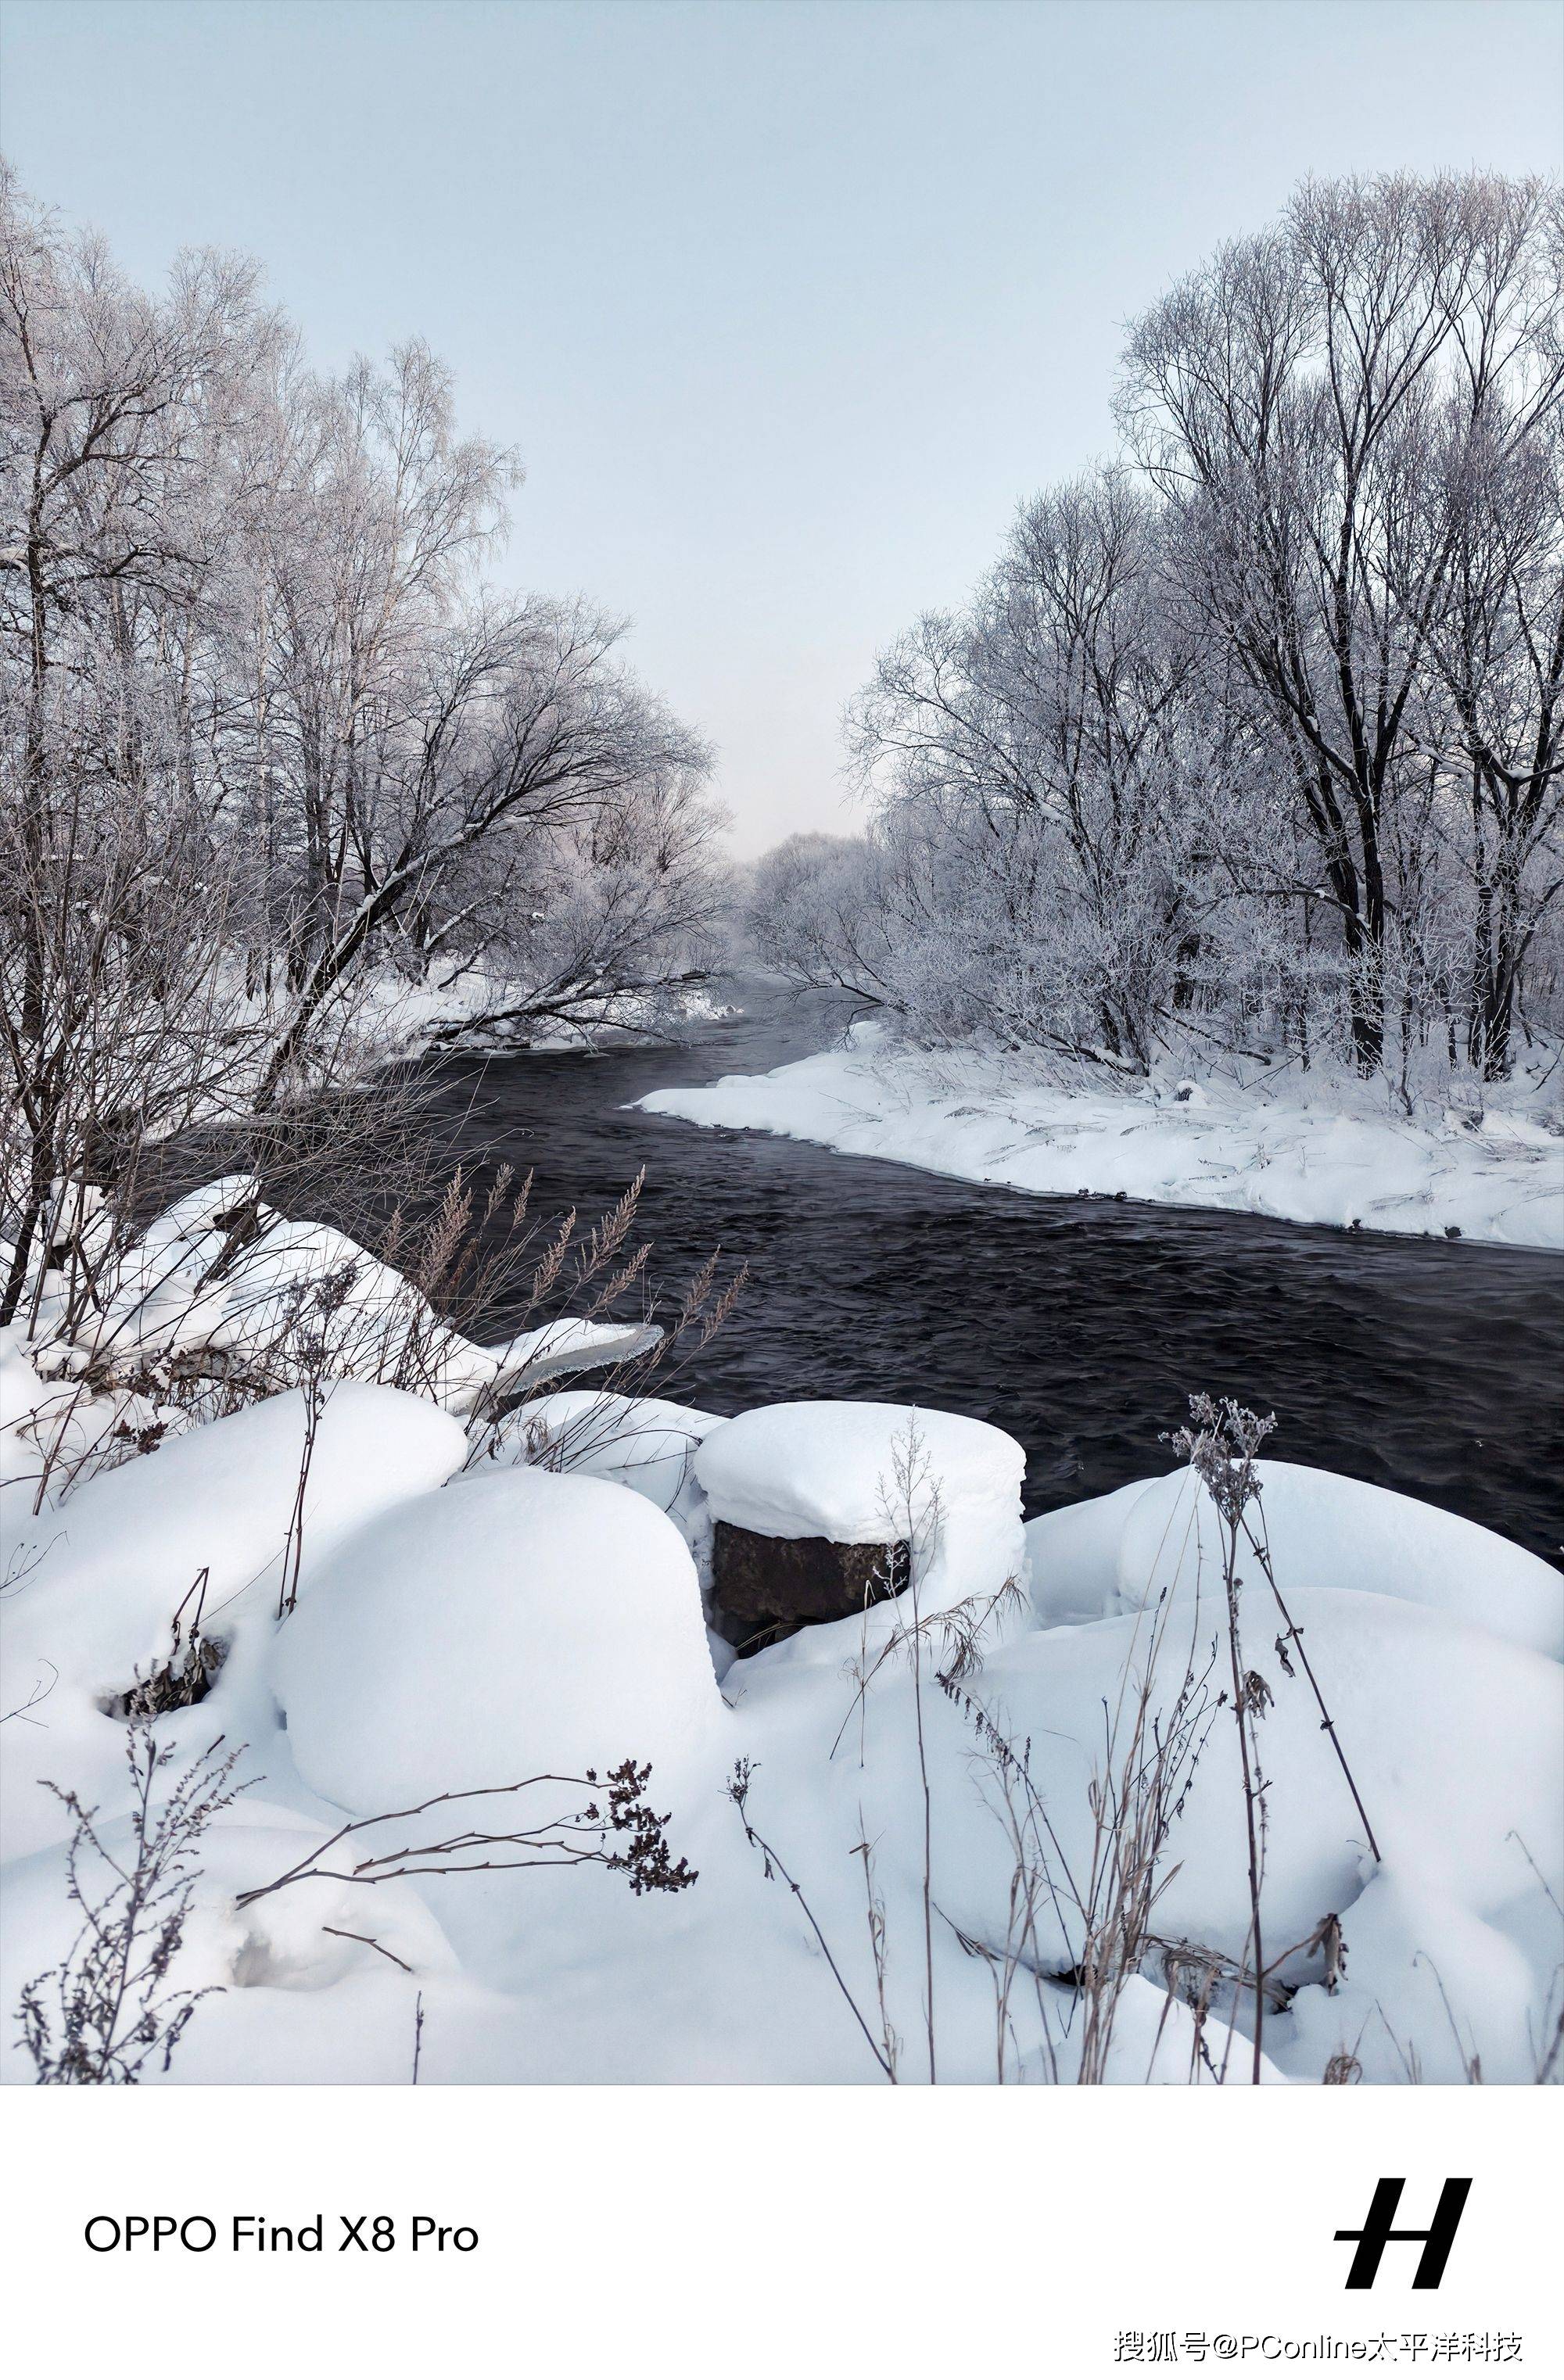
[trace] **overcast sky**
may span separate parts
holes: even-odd
[[[581,589],[633,620],[635,662],[720,747],[721,785],[749,853],[799,826],[846,827],[838,720],[878,648],[922,609],[958,600],[988,561],[1018,499],[1107,452],[1120,325],[1220,238],[1267,221],[1299,176],[1400,166],[1558,171],[1564,14],[1555,0],[17,0],[0,5],[0,140],[30,188],[104,231],[134,273],[155,281],[182,243],[250,250],[326,365],[418,332],[455,367],[464,424],[520,448],[528,474],[501,576],[551,590]]]

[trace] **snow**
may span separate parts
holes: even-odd
[[[625,1362],[655,1347],[662,1336],[660,1325],[597,1322],[567,1316],[519,1333],[495,1348],[477,1351],[490,1366],[480,1384],[485,1392],[483,1402],[516,1395],[523,1388],[556,1377]],[[477,1394],[469,1393],[448,1398],[453,1410],[470,1413],[481,1402]]]
[[[751,1531],[780,1537],[822,1536],[844,1545],[907,1539],[929,1523],[936,1500],[946,1522],[968,1508],[1010,1512],[1018,1506],[1026,1455],[1003,1431],[970,1417],[885,1403],[825,1401],[776,1404],[737,1418],[704,1439],[695,1459],[695,1471],[717,1517]]]
[[[495,1358],[448,1330],[413,1285],[338,1231],[319,1222],[285,1219],[264,1204],[253,1177],[235,1174],[190,1194],[149,1224],[116,1263],[108,1297],[85,1342],[64,1355],[52,1347],[51,1361],[67,1368],[160,1362],[202,1350],[222,1356],[269,1353],[307,1332],[325,1342],[328,1370],[362,1378],[409,1373],[443,1402],[458,1402],[494,1377]],[[52,1316],[48,1276],[33,1343],[48,1347]]]
[[[176,2078],[183,2082],[406,2082],[409,2078],[417,1992],[464,1995],[457,1961],[434,1918],[410,1885],[394,1881],[375,1887],[368,1906],[363,1889],[339,1881],[308,1881],[238,1911],[236,1894],[280,1874],[317,1846],[330,1827],[248,1795],[204,1838],[202,1891],[187,1940],[169,1978],[170,1988],[202,1989],[220,1977],[223,1988],[202,2002],[198,2023],[181,2046]],[[5,1868],[6,1925],[0,1945],[0,1994],[13,2010],[25,1982],[67,1954],[80,1916],[65,1896],[64,1849],[58,1846]],[[105,1848],[122,1858],[129,1844],[128,1828],[121,1823],[105,1832]],[[154,2068],[143,2079],[164,2080]]]
[[[1313,1588],[1288,1596],[1381,1852],[1476,1912],[1492,1916],[1524,1885],[1529,1870],[1511,1836],[1518,1833],[1545,1874],[1556,1875],[1564,1857],[1564,1755],[1558,1666],[1462,1624],[1384,1596]],[[1089,1815],[1084,1788],[1103,1742],[1105,1705],[1128,1741],[1126,1680],[1150,1682],[1148,1714],[1169,1712],[1189,1658],[1204,1670],[1225,1609],[1218,1582],[1152,1613],[1025,1636],[994,1655],[975,1692],[1011,1739],[1046,1747],[1049,1809],[1076,1874],[1089,1865]],[[1286,1678],[1272,1648],[1279,1622],[1257,1595],[1244,1655],[1275,1696],[1259,1724],[1270,1789],[1264,1902],[1267,1931],[1278,1950],[1306,1937],[1327,1912],[1347,1910],[1373,1870],[1361,1819],[1305,1678]],[[1177,1867],[1158,1907],[1158,1930],[1238,1954],[1248,1925],[1243,1808],[1231,1707],[1217,1709],[1169,1855]],[[1227,1682],[1225,1638],[1209,1700]]]
[[[91,1395],[72,1381],[46,1381],[36,1369],[24,1326],[14,1324],[0,1331],[0,1536],[8,1560],[16,1534],[25,1531],[36,1512],[51,1507],[63,1488],[86,1472],[106,1452],[116,1429],[140,1427],[156,1418],[155,1409],[141,1398],[129,1395]]]
[[[1449,1905],[1496,1930],[1532,1876],[1515,1833],[1547,1876],[1558,1873],[1560,1782],[1558,1672],[1553,1664],[1389,1598],[1322,1591],[1297,1598],[1325,1691],[1387,1862],[1419,1883],[1431,1909]],[[1160,1636],[1146,1615],[1026,1634],[990,1651],[962,1690],[973,1710],[925,1687],[920,1730],[933,1789],[935,1889],[943,1922],[997,1956],[1015,1940],[1015,1855],[1001,1782],[971,1715],[979,1710],[1012,1747],[1029,1746],[1029,1770],[1046,1822],[1035,1821],[1033,1850],[1046,1852],[1050,1880],[1034,1912],[1033,1954],[1061,1972],[1077,1960],[1095,1874],[1093,1783],[1135,1767],[1136,1680],[1149,1678],[1146,1728],[1170,1709],[1193,1645],[1202,1667],[1218,1622],[1214,1603],[1196,1618],[1190,1600]],[[862,1840],[874,1843],[877,1883],[905,1957],[921,1881],[916,1707],[909,1663],[880,1672],[860,1714],[837,1676],[768,1657],[739,1664],[728,1684],[756,1760],[761,1829],[818,1892]],[[1332,1911],[1342,1918],[1353,1977],[1376,1975],[1366,1951],[1360,1962],[1352,1911],[1374,1869],[1357,1811],[1303,1680],[1288,1681],[1270,1658],[1268,1631],[1253,1650],[1277,1697],[1263,1721],[1269,1817],[1263,1902],[1268,1960],[1305,1940]],[[1155,1929],[1163,1939],[1239,1958],[1249,1928],[1243,1810],[1231,1709],[1215,1706],[1220,1677],[1210,1690],[1204,1748],[1169,1843]],[[1311,2037],[1291,2056],[1280,2023],[1267,2036],[1288,2071],[1318,2080]],[[843,1892],[839,1925],[850,1941],[851,1895]],[[1421,1945],[1437,1961],[1441,1937],[1431,1930]]]
[[[33,1342],[13,1332],[0,1348],[12,1506],[0,1619],[0,1983],[7,2000],[67,1952],[80,1916],[66,1896],[69,1816],[44,1779],[79,1792],[116,1854],[129,1843],[126,1733],[115,1698],[170,1653],[173,1615],[204,1571],[201,1630],[223,1656],[204,1699],[155,1719],[162,1793],[219,1737],[249,1788],[202,1838],[194,1912],[172,1984],[207,1992],[174,2057],[170,2082],[407,2081],[421,1998],[423,2081],[877,2082],[887,2040],[900,2079],[951,2082],[1073,2082],[1089,2052],[1077,1967],[1110,1882],[1097,1814],[1141,1791],[1146,1744],[1188,1733],[1144,1956],[1117,1998],[1101,2080],[1173,2084],[1248,2080],[1253,1996],[1225,1980],[1251,1955],[1244,1813],[1229,1680],[1228,1609],[1210,1501],[1182,1470],[1021,1524],[1022,1448],[981,1421],[899,1403],[798,1402],[736,1415],[572,1388],[532,1398],[496,1422],[458,1415],[451,1378],[414,1394],[361,1378],[327,1382],[306,1463],[310,1403],[296,1390],[201,1424],[103,1475],[56,1478],[36,1518],[40,1417],[55,1394]],[[1564,1788],[1557,1574],[1502,1539],[1427,1505],[1303,1465],[1262,1463],[1256,1520],[1352,1771],[1349,1784],[1257,1560],[1240,1560],[1241,1661],[1265,1682],[1255,1724],[1267,1782],[1262,1920],[1271,1982],[1260,2080],[1316,2082],[1334,2058],[1377,2082],[1536,2079],[1564,1990]],[[351,1865],[238,1905],[356,1819],[540,1773],[601,1773],[628,1757],[653,1764],[649,1796],[697,1878],[688,1891],[637,1897],[602,1866],[365,1880]],[[702,1592],[714,1516],[774,1535],[914,1544],[914,1580],[903,1596],[741,1658],[709,1637]],[[145,1258],[200,1266],[230,1183],[161,1221]],[[486,1351],[491,1385],[595,1346],[566,1331]],[[438,1828],[559,1815],[582,1797],[443,1807]],[[324,1261],[329,1243],[310,1226],[272,1253]],[[1218,1974],[1204,2013],[1177,1983],[1200,1968]],[[32,2078],[11,2027],[0,2049],[6,2080]],[[354,1838],[382,1853],[409,1840],[406,1821]]]
[[[600,997],[595,1023],[569,1023],[537,1015],[493,1022],[536,995],[536,985],[467,966],[443,981],[437,969],[418,984],[385,968],[355,986],[355,1026],[382,1057],[414,1058],[435,1045],[473,1050],[531,1051],[557,1054],[590,1050],[606,1041],[667,1038],[670,1032],[737,1014],[734,1007],[700,986],[674,986],[661,993],[609,992]]]
[[[566,1390],[531,1400],[510,1411],[493,1428],[474,1432],[484,1461],[532,1463],[611,1481],[647,1498],[679,1527],[705,1581],[709,1568],[711,1529],[708,1500],[694,1472],[694,1454],[706,1436],[725,1424],[726,1417],[658,1398],[628,1398],[605,1391]]]
[[[703,1745],[722,1710],[706,1644],[695,1567],[679,1532],[645,1500],[589,1478],[511,1467],[414,1500],[351,1540],[317,1575],[277,1640],[273,1677],[299,1773],[325,1798],[363,1815],[439,1794],[544,1772],[601,1774],[628,1757],[655,1763],[661,1789]]]
[[[0,1510],[7,1544],[97,1474],[224,1409],[233,1376],[276,1383],[313,1376],[324,1390],[342,1380],[385,1383],[479,1420],[552,1378],[625,1362],[654,1348],[662,1336],[659,1324],[558,1316],[488,1348],[471,1342],[442,1318],[413,1283],[329,1225],[285,1218],[265,1205],[254,1177],[232,1174],[188,1195],[148,1224],[128,1246],[100,1266],[98,1305],[70,1318],[59,1274],[45,1272],[25,1319],[0,1331]],[[99,1234],[99,1214],[88,1212],[87,1235]]]
[[[1299,2063],[1321,2074],[1333,2056],[1354,2057],[1367,2082],[1522,2083],[1534,2082],[1542,2041],[1533,2013],[1546,2005],[1547,1985],[1517,1941],[1431,1887],[1403,1881],[1393,1864],[1372,1877],[1351,1911],[1347,1974],[1334,1996],[1314,1984],[1301,1990],[1290,2012],[1290,2048]]]
[[[1056,1509],[1024,1524],[1030,1601],[1040,1622],[1046,1626],[1100,1618],[1118,1609],[1118,1555],[1122,1528],[1131,1510],[1152,1483],[1136,1479],[1107,1495]]]
[[[16,1583],[5,1604],[0,1640],[0,1710],[10,1712],[46,1684],[31,1727],[14,1719],[0,1729],[0,1786],[8,1857],[68,1830],[59,1803],[38,1785],[40,1773],[76,1786],[90,1803],[120,1786],[125,1732],[102,1708],[169,1657],[173,1619],[204,1571],[200,1629],[226,1647],[221,1694],[256,1725],[243,1700],[260,1648],[269,1641],[290,1533],[302,1590],[335,1546],[380,1512],[449,1479],[467,1452],[460,1425],[426,1401],[386,1388],[344,1382],[321,1405],[305,1479],[301,1528],[294,1521],[305,1453],[307,1411],[302,1392],[287,1392],[192,1432],[80,1487],[63,1506],[7,1538]],[[216,1694],[162,1726],[203,1743],[221,1730]]]
[[[208,1571],[208,1621],[241,1592],[273,1596],[306,1454],[307,1409],[304,1392],[291,1390],[194,1432],[84,1486],[61,1511],[42,1518],[15,1543],[21,1563],[36,1561],[16,1599],[12,1623],[18,1633],[66,1651],[62,1668],[105,1692],[126,1686],[136,1662],[162,1657],[174,1608],[200,1570]],[[464,1462],[467,1447],[459,1424],[425,1401],[390,1389],[344,1382],[324,1396],[317,1417],[303,1496],[301,1538],[313,1562],[385,1506],[443,1483]]]
[[[1256,1465],[1264,1519],[1255,1531],[1267,1548],[1279,1586],[1289,1598],[1295,1587],[1349,1588],[1400,1597],[1480,1626],[1496,1636],[1564,1661],[1564,1579],[1539,1558],[1465,1519],[1369,1483],[1285,1462],[1261,1461]],[[1220,1524],[1209,1494],[1182,1469],[1147,1486],[1126,1508],[1115,1569],[1120,1607],[1136,1608],[1190,1583],[1202,1564],[1219,1569]],[[1258,1560],[1243,1560],[1241,1572],[1258,1585]]]
[[[605,1391],[566,1390],[529,1401],[509,1412],[483,1440],[491,1460],[536,1462],[622,1481],[668,1512],[695,1486],[692,1457],[705,1437],[727,1417],[658,1398],[628,1398]]]
[[[139,1347],[197,1346],[229,1351],[277,1343],[301,1330],[321,1335],[330,1370],[415,1386],[455,1412],[471,1412],[486,1393],[513,1392],[524,1377],[540,1379],[641,1353],[661,1335],[656,1327],[597,1322],[566,1316],[532,1328],[492,1348],[479,1347],[444,1324],[415,1286],[342,1233],[321,1223],[287,1220],[261,1208],[260,1236],[235,1255],[217,1280],[205,1278],[224,1245],[224,1234],[212,1226],[190,1235],[176,1269],[173,1251],[150,1250],[146,1269],[158,1268],[157,1286],[121,1325],[115,1349],[122,1356]]]
[[[1461,1620],[1507,1641],[1564,1661],[1564,1577],[1530,1552],[1456,1514],[1363,1481],[1291,1463],[1260,1460],[1255,1466],[1260,1502],[1248,1511],[1248,1529],[1267,1553],[1279,1589],[1289,1599],[1295,1588],[1346,1588],[1405,1599]],[[1157,1479],[1134,1481],[1106,1496],[1060,1509],[1025,1524],[1033,1606],[1045,1624],[1097,1618],[1146,1606],[1220,1572],[1223,1533],[1211,1497],[1184,1468]],[[1238,1572],[1258,1589],[1265,1577],[1256,1548],[1245,1535]]]
[[[1194,2022],[1189,2008],[1138,1973],[1128,1978],[1117,2008],[1103,2081],[1109,2084],[1208,2086],[1217,2080],[1211,2065],[1202,2061],[1194,2046]],[[1056,2046],[1054,2055],[1058,2082],[1078,2082],[1083,2042],[1066,2034]],[[1252,2079],[1247,2055],[1227,2062],[1226,2083],[1246,2086]],[[1281,2084],[1290,2079],[1269,2057],[1261,2054],[1261,2084]],[[1215,2048],[1219,2058],[1225,2046],[1219,2031]]]
[[[649,1111],[710,1126],[766,1131],[964,1179],[1049,1196],[1094,1195],[1231,1210],[1307,1222],[1555,1248],[1564,1246],[1564,1142],[1534,1084],[1493,1087],[1482,1120],[1454,1109],[1401,1115],[1386,1086],[1255,1069],[1240,1080],[1056,1083],[1024,1058],[999,1059],[970,1050],[934,1055],[900,1050],[872,1023],[855,1026],[844,1045],[758,1075],[729,1075],[709,1086],[654,1091],[635,1104]]]

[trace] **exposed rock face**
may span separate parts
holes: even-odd
[[[907,1544],[840,1544],[823,1536],[776,1538],[718,1519],[714,1531],[712,1582],[714,1599],[746,1636],[766,1633],[779,1639],[811,1622],[834,1621],[862,1610],[866,1605],[901,1593],[910,1582],[910,1562]]]

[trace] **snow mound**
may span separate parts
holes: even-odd
[[[1060,1507],[1024,1524],[1029,1589],[1038,1621],[1045,1627],[1094,1621],[1117,1609],[1118,1563],[1120,1542],[1132,1507],[1153,1483],[1138,1479],[1105,1495]]]
[[[471,1412],[486,1398],[512,1391],[517,1382],[625,1360],[657,1342],[659,1326],[558,1318],[494,1347],[479,1347],[444,1322],[416,1285],[337,1230],[320,1222],[285,1219],[264,1204],[253,1178],[236,1174],[188,1195],[150,1224],[121,1260],[110,1305],[94,1332],[97,1360],[164,1359],[174,1353],[285,1354],[297,1341],[320,1339],[328,1373],[410,1388],[455,1412]]]
[[[11,1548],[22,1577],[6,1613],[6,1664],[44,1653],[68,1681],[95,1695],[124,1691],[135,1670],[166,1657],[172,1615],[201,1570],[207,1572],[204,1625],[218,1629],[220,1611],[244,1590],[273,1599],[305,1464],[307,1415],[304,1393],[291,1390],[200,1428],[81,1487],[58,1512],[41,1516]],[[467,1450],[460,1424],[422,1399],[372,1385],[344,1383],[328,1392],[319,1412],[305,1478],[299,1542],[302,1577],[364,1521],[407,1498],[439,1486],[460,1467]]]
[[[1534,2082],[1546,2038],[1531,2020],[1544,1998],[1526,1955],[1515,1942],[1452,1900],[1385,1868],[1373,1876],[1345,1920],[1345,1973],[1334,1993],[1316,1983],[1301,1989],[1278,2034],[1287,2039],[1278,2053],[1299,2079],[1320,2081],[1333,2057],[1355,2058],[1365,2082],[1461,2084],[1472,2080],[1508,2084]]]
[[[686,1536],[707,1500],[695,1477],[693,1457],[705,1437],[725,1425],[726,1417],[655,1398],[631,1399],[603,1391],[569,1390],[529,1401],[510,1413],[481,1439],[485,1453],[495,1462],[531,1463],[553,1470],[612,1480],[635,1490],[679,1523]]]
[[[552,1471],[602,1478],[643,1495],[675,1524],[693,1555],[704,1597],[709,1595],[713,1527],[708,1500],[694,1473],[693,1455],[706,1435],[722,1426],[726,1417],[656,1398],[628,1398],[603,1391],[562,1391],[526,1402],[491,1427],[475,1427],[470,1434],[485,1460],[535,1464]],[[734,1659],[733,1645],[709,1626],[708,1640],[716,1675],[721,1682]]]
[[[1429,1608],[1555,1659],[1564,1658],[1564,1578],[1532,1553],[1460,1516],[1368,1483],[1302,1464],[1266,1461],[1256,1464],[1262,1497],[1246,1516],[1256,1536],[1267,1544],[1279,1587],[1290,1602],[1294,1589],[1344,1588],[1388,1596]],[[1139,1609],[1203,1577],[1208,1585],[1221,1581],[1221,1529],[1210,1495],[1186,1468],[1150,1484],[1126,1502],[1115,1564],[1120,1609]],[[1253,1553],[1239,1571],[1256,1589],[1262,1583]]]
[[[291,1528],[301,1596],[334,1547],[367,1520],[442,1482],[459,1467],[467,1449],[459,1424],[424,1401],[386,1388],[345,1383],[328,1396],[320,1413],[304,1491],[301,1532],[294,1526],[308,1421],[302,1393],[288,1392],[203,1427],[78,1488],[64,1506],[6,1541],[18,1583],[0,1605],[0,1710],[29,1712],[0,1730],[0,1805],[7,1860],[60,1840],[71,1823],[42,1779],[75,1787],[87,1803],[113,1809],[125,1793],[125,1727],[113,1712],[129,1687],[170,1659],[176,1611],[199,1629],[224,1656],[210,1695],[158,1720],[159,1739],[192,1755],[219,1734],[251,1748],[257,1771],[275,1766],[263,1750],[275,1724],[271,1698],[257,1681],[271,1636]]]
[[[127,1458],[142,1442],[157,1440],[188,1426],[185,1413],[124,1387],[91,1388],[79,1376],[46,1377],[36,1367],[45,1355],[18,1323],[0,1329],[0,1546],[9,1549],[18,1534],[30,1533],[35,1515],[58,1505],[83,1481]]]
[[[678,1531],[644,1499],[602,1482],[517,1467],[470,1478],[412,1501],[344,1545],[276,1638],[273,1674],[299,1775],[325,1798],[364,1815],[453,1791],[510,1783],[541,1771],[601,1773],[628,1756],[653,1761],[659,1791],[721,1722],[721,1705],[707,1648],[695,1567]]]
[[[1558,1723],[1558,1670],[1546,1659],[1444,1616],[1387,1597],[1310,1586],[1289,1597],[1384,1861],[1478,1916],[1490,1916],[1524,1888],[1533,1874],[1516,1836],[1545,1876],[1557,1876],[1564,1858],[1564,1740]],[[1157,1933],[1239,1954],[1248,1925],[1243,1800],[1231,1709],[1215,1701],[1227,1682],[1224,1599],[1219,1591],[1182,1595],[1157,1611],[1028,1635],[994,1655],[973,1687],[974,1696],[1012,1745],[1030,1740],[1032,1772],[1073,1875],[1092,1873],[1091,1782],[1132,1752],[1140,1681],[1148,1681],[1146,1725],[1170,1730],[1187,1660],[1199,1674],[1210,1660],[1201,1757],[1167,1848],[1169,1881],[1157,1907]],[[1271,1646],[1278,1625],[1244,1596],[1254,1619],[1243,1640],[1244,1666],[1262,1676],[1271,1698],[1256,1723],[1268,1790],[1263,1908],[1268,1957],[1307,1937],[1328,1913],[1348,1911],[1374,1868],[1363,1824],[1304,1675],[1287,1676]],[[978,1911],[959,1920],[973,1931],[995,1913]]]
[[[882,1543],[907,1537],[938,1510],[945,1522],[966,1512],[1018,1512],[1025,1453],[1006,1433],[974,1418],[891,1403],[831,1402],[782,1403],[758,1409],[729,1422],[705,1439],[695,1459],[695,1471],[716,1517],[757,1533],[786,1538],[822,1536],[841,1544]]]
[[[408,1883],[394,1879],[370,1887],[337,1876],[301,1880],[239,1910],[237,1895],[264,1886],[309,1856],[333,1830],[333,1821],[309,1818],[248,1793],[201,1838],[200,1890],[168,1979],[168,1989],[206,1993],[179,2053],[175,2081],[358,2081],[406,2082],[418,1992],[456,1975],[456,1961],[438,1925]],[[7,1925],[0,1947],[0,1996],[14,2009],[24,1985],[67,1957],[83,1914],[67,1894],[65,1848],[57,1844],[5,1869]],[[32,2082],[33,2070],[18,2041],[0,2042],[0,2081]],[[122,1862],[134,1847],[130,1822],[120,1818],[103,1828],[104,1851]],[[95,1900],[110,1881],[104,1864],[89,1852],[82,1863],[82,1884]],[[143,2079],[162,2080],[155,2057]]]

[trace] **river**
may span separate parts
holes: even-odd
[[[1158,1434],[1180,1426],[1192,1390],[1231,1395],[1279,1418],[1268,1453],[1357,1475],[1457,1511],[1557,1560],[1564,1524],[1558,1497],[1564,1441],[1558,1381],[1564,1377],[1564,1266],[1548,1254],[1280,1223],[1242,1215],[1102,1199],[1042,1199],[763,1135],[714,1131],[625,1110],[651,1089],[767,1069],[826,1045],[844,1020],[842,1003],[744,980],[726,989],[739,1014],[697,1028],[682,1046],[443,1061],[439,1097],[466,1149],[494,1151],[535,1173],[533,1212],[600,1214],[645,1166],[640,1218],[659,1281],[676,1286],[715,1245],[751,1269],[739,1311],[670,1391],[721,1413],[797,1397],[885,1399],[972,1414],[1006,1428],[1028,1450],[1027,1512],[1039,1512],[1170,1466]]]

